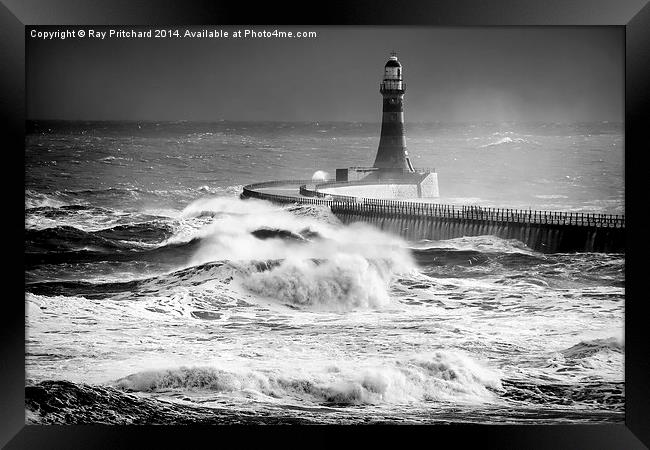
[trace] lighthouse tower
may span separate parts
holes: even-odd
[[[404,116],[403,101],[405,90],[402,67],[394,52],[385,65],[383,80],[380,85],[380,91],[383,97],[383,112],[380,141],[373,167],[352,167],[336,169],[336,182],[344,184],[337,187],[328,187],[326,192],[333,193],[337,189],[344,195],[356,195],[369,198],[430,198],[439,196],[437,174],[435,170],[414,169],[406,149],[404,129]]]
[[[403,68],[394,52],[385,65],[383,80],[380,85],[380,91],[383,97],[383,109],[381,133],[380,141],[374,165],[383,172],[414,172],[406,147],[404,129],[404,114],[403,101],[405,90],[405,84],[403,80]]]

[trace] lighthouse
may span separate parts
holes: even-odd
[[[403,68],[394,52],[385,64],[383,78],[380,84],[380,92],[383,98],[382,124],[380,141],[374,165],[375,168],[388,172],[414,172],[406,147],[404,128],[404,108],[403,103],[406,84],[403,81]]]
[[[336,169],[336,183],[343,183],[338,187],[344,190],[344,195],[357,195],[369,198],[431,198],[439,196],[437,174],[434,169],[414,169],[406,147],[404,128],[404,111],[403,102],[405,90],[402,66],[394,52],[385,64],[380,90],[383,100],[382,122],[380,140],[373,167],[361,166]]]

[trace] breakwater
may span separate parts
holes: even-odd
[[[311,181],[301,180],[287,180],[252,184],[244,187],[242,197],[263,199],[281,203],[295,203],[327,205],[344,224],[359,221],[367,222],[383,230],[394,232],[410,240],[442,240],[466,236],[493,235],[508,239],[517,239],[533,249],[544,252],[625,252],[625,219],[623,215],[492,208],[473,206],[463,206],[395,200],[386,200],[327,194],[318,191]],[[297,195],[283,195],[263,190],[290,185],[296,187]]]

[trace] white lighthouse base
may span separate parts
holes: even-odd
[[[425,178],[420,181],[418,185],[419,191],[419,198],[434,198],[439,197],[438,178],[436,173],[428,173]]]
[[[320,185],[316,186],[317,191],[325,194],[385,199],[409,199],[438,198],[439,194],[437,173],[401,173],[381,174],[374,171],[365,173],[366,177],[358,175],[364,172],[356,168],[337,169],[337,182]],[[349,177],[344,177],[343,170],[348,170]]]

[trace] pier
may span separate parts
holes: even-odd
[[[385,65],[380,90],[382,97],[382,122],[380,140],[373,167],[336,168],[336,180],[324,181],[317,184],[311,180],[292,180],[257,183],[243,187],[242,197],[263,199],[278,203],[291,203],[321,205],[327,206],[343,223],[367,222],[383,230],[398,234],[409,240],[443,240],[469,236],[492,235],[507,239],[519,240],[532,249],[547,253],[594,252],[625,253],[625,219],[623,215],[514,209],[444,204],[420,200],[439,197],[436,169],[414,169],[406,145],[404,119],[404,101],[405,87],[402,64],[393,52]]]
[[[409,240],[442,240],[468,236],[492,235],[507,239],[517,239],[532,249],[546,253],[563,252],[592,252],[625,253],[625,215],[572,212],[565,212],[465,206],[337,195],[319,192],[311,180],[285,180],[251,184],[243,187],[242,198],[255,198],[280,203],[310,204],[327,206],[344,223],[367,222],[383,230],[398,234]],[[288,189],[292,194],[277,193]]]

